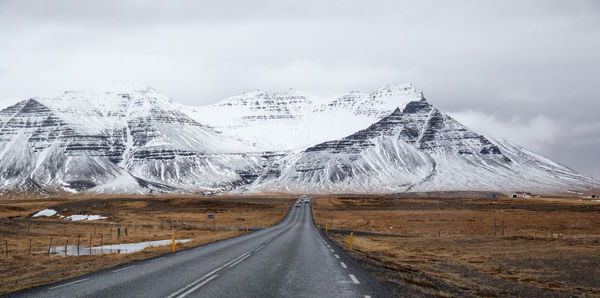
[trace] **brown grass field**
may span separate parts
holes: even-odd
[[[4,196],[0,201],[0,294],[73,277],[115,266],[119,264],[165,254],[171,251],[171,246],[151,247],[139,252],[126,254],[109,254],[86,256],[48,256],[48,247],[52,237],[52,246],[77,245],[88,247],[91,240],[93,246],[169,239],[173,236],[177,239],[191,239],[190,243],[176,244],[177,249],[183,249],[247,233],[243,228],[267,227],[275,224],[283,218],[294,198],[270,197],[204,197],[189,195],[140,196],[74,196],[70,195],[32,196]],[[55,209],[60,215],[87,214],[106,216],[106,219],[90,221],[72,221],[55,216],[31,218],[36,212],[46,208]],[[215,214],[215,220],[207,220],[207,214]],[[229,230],[222,227],[239,227],[243,230]]]
[[[351,254],[398,296],[600,296],[600,203],[578,198],[543,198],[521,199],[503,198],[487,199],[481,198],[404,197],[352,197],[320,198],[312,201],[316,224],[334,229],[399,235],[403,237],[367,236],[355,236]],[[341,233],[329,233],[329,237],[348,250],[349,236]],[[504,235],[502,235],[502,222],[504,222]],[[496,232],[494,236],[494,220],[496,224]]]

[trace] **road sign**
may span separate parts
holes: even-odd
[[[208,216],[207,214],[207,219],[215,219],[215,215],[213,214],[209,214]]]

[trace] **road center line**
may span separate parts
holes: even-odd
[[[360,283],[356,277],[352,274],[348,274],[351,280],[356,284],[360,284]]]
[[[346,269],[347,269],[347,267],[345,263],[344,262],[340,262],[341,266]]]
[[[214,275],[212,276],[201,283],[190,289],[184,293],[179,296],[178,297],[178,298],[182,298],[188,295],[194,291],[201,287],[212,280],[213,279],[217,277],[217,275]]]
[[[331,252],[335,252],[333,251],[335,250],[331,249],[330,248]]]
[[[338,259],[340,258],[338,254],[333,255]]]
[[[249,257],[251,255],[249,254],[245,256],[234,263],[230,265],[229,264],[229,268],[231,268],[235,266],[241,262],[245,259]]]
[[[90,278],[86,278],[82,279],[75,281],[67,283],[62,285],[52,287],[49,289],[55,289],[70,285],[82,282],[87,280]]]
[[[252,252],[252,249],[239,256],[219,267],[210,272],[199,279],[189,284],[183,288],[174,293],[167,297],[167,298],[171,298],[176,296],[180,293],[187,290],[189,288],[202,281],[213,274],[219,271],[225,267],[235,262],[241,258],[242,258]]]
[[[364,295],[364,298],[371,298],[371,296],[369,295]]]
[[[135,265],[130,266],[126,267],[111,271],[111,272],[115,273],[123,270],[129,269],[135,267]]]

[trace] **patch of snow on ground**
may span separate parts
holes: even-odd
[[[55,215],[57,212],[55,210],[51,209],[46,209],[39,211],[31,217],[40,217],[42,216],[47,217]]]
[[[92,255],[109,254],[113,253],[120,254],[137,252],[149,247],[171,245],[172,239],[167,240],[149,241],[145,242],[107,245],[91,247],[91,248],[81,245],[78,249],[77,245],[68,245],[66,255],[71,256]],[[50,253],[54,256],[65,256],[65,245],[61,246],[52,246]],[[191,241],[191,239],[184,239],[180,240],[175,240],[176,243],[183,243]],[[37,253],[43,253],[42,251]]]
[[[122,252],[128,253],[140,251],[148,247],[163,246],[172,244],[172,239],[162,240],[133,243],[119,244],[107,245],[102,248],[106,249],[115,250],[119,250]],[[181,240],[176,240],[175,243],[185,243],[191,241],[191,239],[185,239]],[[100,247],[94,247],[91,249],[100,249]]]
[[[106,219],[107,217],[99,215],[81,215],[79,214],[67,216],[66,217],[57,213],[57,211],[53,209],[45,209],[40,211],[39,211],[32,216],[33,217],[47,217],[56,215],[60,218],[66,218],[72,221],[77,221],[86,220],[90,221],[93,220]]]
[[[66,218],[74,221],[88,220],[88,221],[101,219],[105,219],[108,218],[103,216],[97,215],[71,215],[66,217]]]

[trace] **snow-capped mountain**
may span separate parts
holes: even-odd
[[[281,191],[311,193],[318,192],[380,192],[446,190],[490,190],[507,191],[525,189],[543,192],[584,189],[591,181],[565,167],[508,142],[494,140],[475,133],[431,105],[411,83],[381,88],[369,93],[353,92],[328,101],[315,101],[295,90],[272,94],[259,90],[232,97],[213,105],[201,107],[188,107],[177,104],[150,88],[136,88],[114,91],[68,91],[56,98],[31,98],[0,111],[0,189],[5,190],[116,192],[186,192],[209,191],[262,192]]]
[[[262,175],[249,189],[262,191],[271,190],[303,192],[309,184],[313,191],[335,193],[419,191],[442,190],[499,190],[522,189],[541,191],[568,189],[576,186],[580,188],[588,185],[588,179],[567,168],[512,144],[489,139],[474,132],[440,111],[423,99],[408,103],[402,111],[398,107],[389,115],[365,129],[340,139],[321,143],[296,154],[289,155],[268,172]]]
[[[404,107],[408,102],[422,99],[422,92],[416,90],[412,84],[402,84],[393,86],[387,86],[370,93],[363,93],[355,91],[329,101],[321,102],[311,100],[305,95],[293,89],[280,93],[270,94],[264,91],[256,90],[232,97],[213,105],[193,108],[181,107],[181,111],[200,122],[208,125],[228,136],[246,141],[262,151],[298,151],[325,141],[341,138],[364,128],[386,116],[398,107]]]
[[[195,121],[179,111],[168,98],[156,93],[152,88],[119,92],[66,92],[58,98],[34,98],[20,102],[0,112],[0,170],[3,189],[8,189],[34,186],[39,189],[50,190],[136,192],[142,189],[174,190],[179,189],[230,189],[235,185],[242,183],[239,173],[260,167],[263,155],[245,153],[257,151],[251,146],[239,140],[229,138]]]

